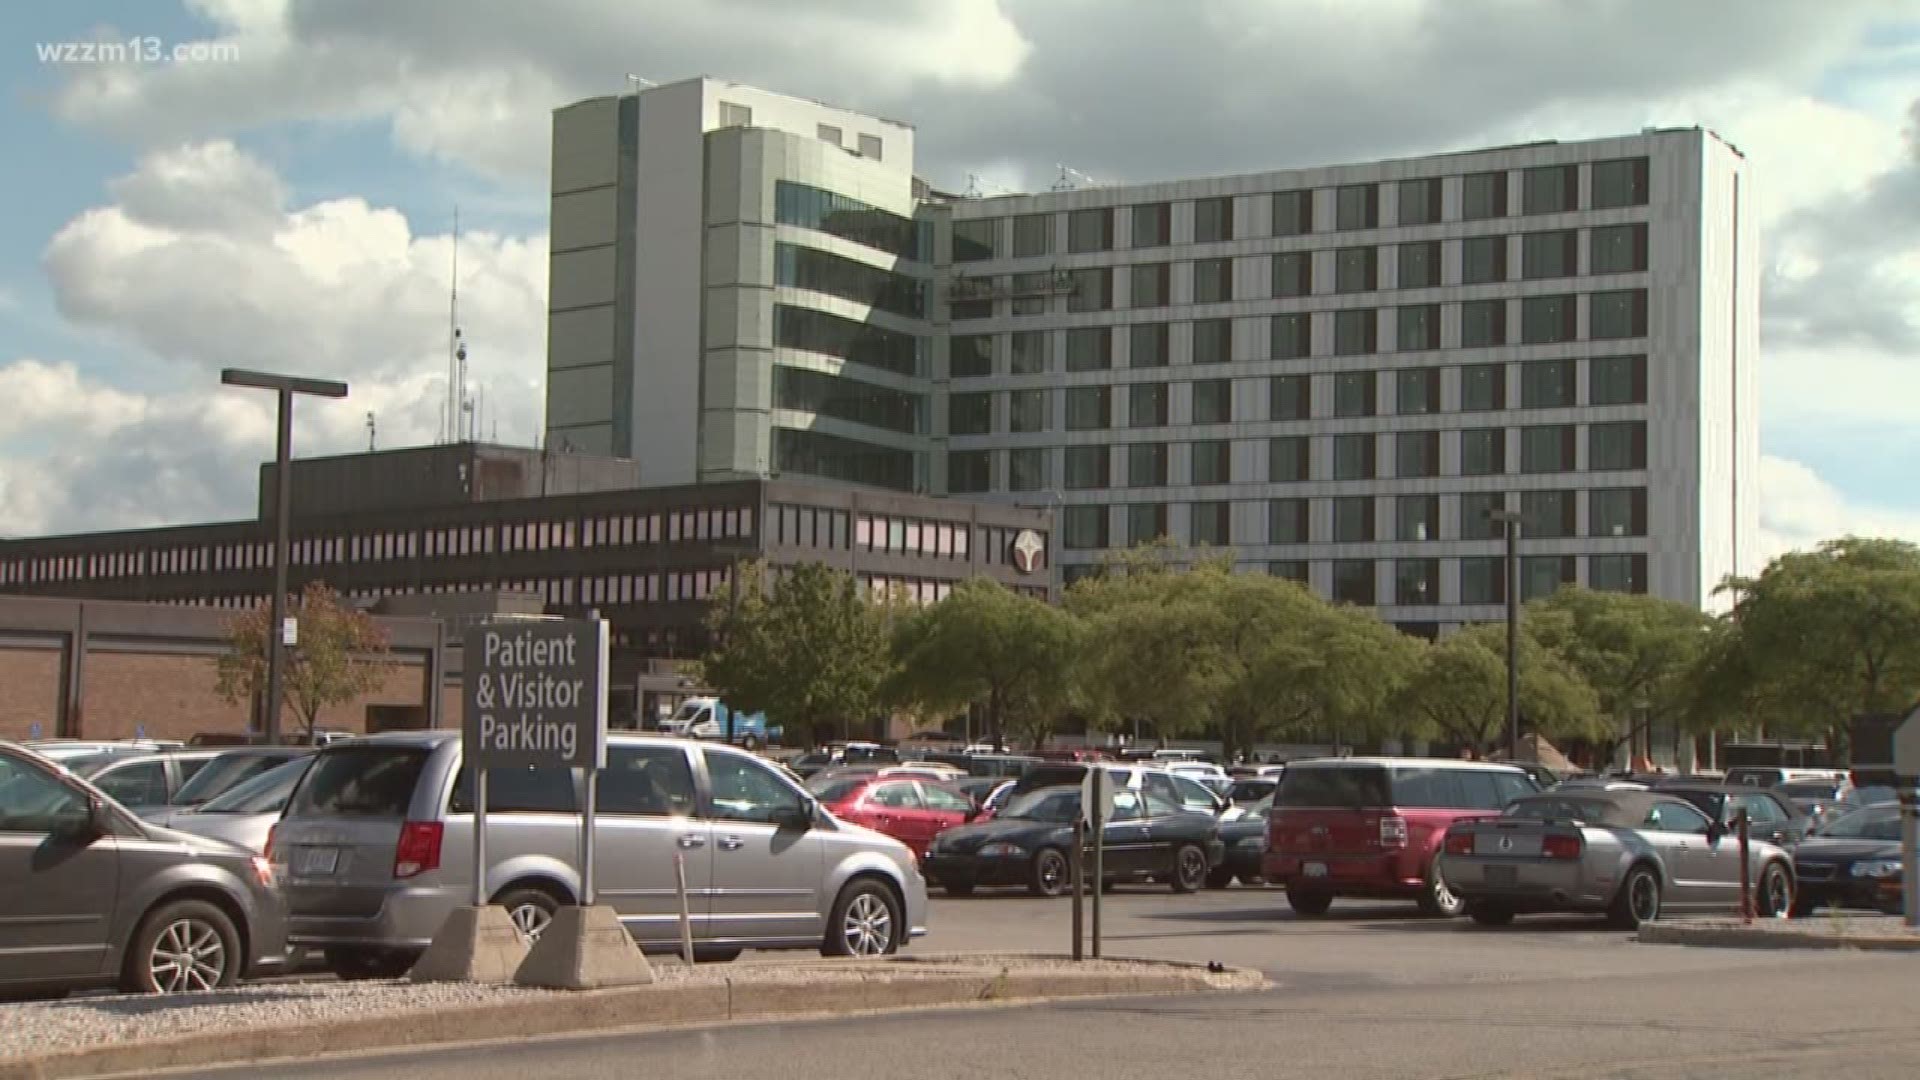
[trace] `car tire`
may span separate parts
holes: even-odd
[[[1210,870],[1206,850],[1197,845],[1183,844],[1177,846],[1173,853],[1173,868],[1166,880],[1175,894],[1189,894],[1198,891],[1208,884]]]
[[[904,932],[901,904],[886,885],[874,878],[857,878],[842,889],[829,914],[828,929],[821,951],[825,956],[864,957],[891,955],[899,950]]]
[[[416,955],[382,950],[359,949],[328,949],[324,955],[326,968],[342,981],[390,980],[404,977],[417,961]]]
[[[1071,888],[1070,866],[1066,854],[1057,848],[1047,847],[1036,852],[1032,859],[1027,886],[1030,895],[1047,898],[1056,898],[1067,894]]]
[[[121,982],[122,989],[134,993],[172,993],[206,990],[235,985],[245,963],[238,933],[231,918],[215,904],[200,900],[177,900],[158,905],[145,916],[133,936],[124,961]]]
[[[942,887],[949,897],[965,897],[972,896],[975,891],[975,885],[971,883],[963,884],[947,884]]]
[[[1223,867],[1212,870],[1207,876],[1206,885],[1209,890],[1219,890],[1228,888],[1236,877],[1231,869]]]
[[[1252,887],[1262,887],[1266,886],[1267,882],[1264,876],[1256,874],[1246,875],[1239,875],[1238,879],[1243,886]]]
[[[547,890],[529,886],[517,886],[506,889],[494,899],[493,904],[506,909],[510,920],[529,942],[536,941],[562,904],[561,900]]]
[[[696,946],[694,950],[694,958],[697,963],[725,963],[737,960],[743,950],[735,947],[702,947]]]
[[[1469,903],[1466,909],[1467,915],[1478,925],[1489,927],[1500,927],[1510,925],[1515,917],[1515,912],[1509,907],[1500,904],[1484,903]]]
[[[1817,910],[1816,905],[1808,901],[1796,898],[1790,912],[1792,918],[1799,919],[1808,918]]]
[[[1754,898],[1754,911],[1757,916],[1765,918],[1778,918],[1788,915],[1794,907],[1792,880],[1781,863],[1775,862],[1768,865],[1762,872]]]
[[[760,741],[756,735],[748,734],[743,737],[741,741],[742,748],[750,752],[757,752],[760,747]]]
[[[1421,894],[1418,899],[1419,910],[1427,916],[1441,918],[1457,918],[1466,911],[1465,900],[1452,891],[1446,883],[1440,862],[1437,858],[1431,865]]]
[[[1609,911],[1609,924],[1618,929],[1634,930],[1645,923],[1658,920],[1661,904],[1661,883],[1658,873],[1650,866],[1641,863],[1630,870],[1617,893]]]
[[[1290,886],[1287,891],[1287,899],[1290,907],[1299,916],[1313,918],[1324,916],[1330,908],[1333,898],[1330,893],[1307,889],[1297,889]]]

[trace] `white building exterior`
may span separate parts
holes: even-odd
[[[784,473],[1058,508],[1061,568],[1070,580],[1109,551],[1157,536],[1232,552],[1242,567],[1293,576],[1421,634],[1502,614],[1501,539],[1484,514],[1492,506],[1525,513],[1521,575],[1529,597],[1565,581],[1650,592],[1706,606],[1722,575],[1750,568],[1756,535],[1758,246],[1744,157],[1710,132],[1688,128],[1574,143],[1543,143],[1376,163],[988,198],[945,197],[914,181],[909,127],[731,84],[700,80],[571,105],[555,113],[549,444],[637,456],[648,484]]]

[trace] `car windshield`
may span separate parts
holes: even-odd
[[[1227,792],[1228,798],[1238,805],[1269,798],[1278,785],[1273,780],[1241,780],[1233,783]]]
[[[1593,800],[1585,800],[1562,798],[1524,798],[1511,803],[1502,814],[1506,817],[1538,820],[1600,822],[1606,817],[1607,804]]]
[[[282,761],[201,804],[198,812],[213,814],[226,813],[239,814],[272,813],[284,809],[287,800],[310,762],[305,756]]]
[[[823,781],[816,778],[807,784],[808,789],[820,802],[829,804],[841,802],[860,791],[868,781],[867,776],[858,778],[830,778]]]
[[[1898,798],[1895,788],[1884,786],[1872,785],[1866,787],[1856,788],[1849,792],[1842,801],[1846,805],[1854,807],[1864,807],[1876,804],[1894,802]]]
[[[1898,808],[1875,807],[1850,813],[1835,820],[1829,825],[1819,831],[1818,836],[1835,839],[1857,839],[1898,842],[1901,838],[1901,826]]]
[[[1051,789],[1025,793],[1011,801],[1000,817],[1065,823],[1073,821],[1079,813],[1079,791]]]
[[[288,817],[370,816],[374,817],[405,818],[416,784],[429,753],[423,748],[379,746],[351,746],[347,748],[320,753],[300,784],[288,808]]]
[[[1383,767],[1369,765],[1291,768],[1280,781],[1275,803],[1284,807],[1327,808],[1366,808],[1391,806],[1392,802],[1388,775]]]
[[[211,760],[180,787],[172,801],[175,805],[196,806],[206,802],[237,785],[271,769],[287,759],[276,755],[247,753],[222,755]]]
[[[1791,799],[1830,800],[1837,796],[1840,786],[1839,781],[1793,781],[1781,785],[1775,790]]]

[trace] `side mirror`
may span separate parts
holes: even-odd
[[[783,808],[775,812],[772,818],[772,823],[782,830],[806,831],[812,828],[816,818],[817,806],[812,799],[806,799],[797,807]]]
[[[111,816],[102,802],[96,798],[88,798],[87,813],[62,822],[49,833],[53,838],[68,843],[84,846],[111,832]]]
[[[977,805],[971,807],[966,811],[964,819],[966,822],[971,823],[978,819],[982,811],[981,807]]]
[[[1729,828],[1726,824],[1719,822],[1710,822],[1706,835],[1707,842],[1711,845],[1716,845],[1727,835]]]

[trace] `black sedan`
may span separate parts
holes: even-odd
[[[1220,825],[1218,831],[1225,850],[1225,860],[1210,872],[1207,883],[1209,888],[1218,889],[1226,888],[1237,878],[1243,885],[1254,886],[1265,885],[1262,863],[1268,843],[1268,823],[1273,795],[1270,790],[1264,797],[1245,806],[1246,815]]]
[[[1745,785],[1732,785],[1692,780],[1665,780],[1653,786],[1659,794],[1675,796],[1691,803],[1714,820],[1732,829],[1735,825],[1738,812],[1745,809],[1749,817],[1751,838],[1792,847],[1812,829],[1813,821],[1787,798],[1775,791],[1758,789]]]
[[[1903,904],[1900,806],[1896,804],[1878,804],[1843,815],[1802,841],[1794,851],[1798,890],[1793,907],[1795,916],[1804,916],[1819,907],[1854,908],[1900,913]]]
[[[1070,891],[1073,824],[1081,814],[1079,787],[1059,786],[1035,790],[1014,797],[993,820],[951,828],[936,836],[920,868],[929,881],[955,896],[969,895],[976,887],[1025,886],[1032,896],[1057,897]],[[1193,892],[1204,886],[1211,871],[1222,864],[1226,852],[1218,834],[1220,826],[1211,815],[1188,812],[1154,794],[1121,789],[1114,793],[1114,814],[1104,828],[1103,874],[1107,881],[1161,880],[1178,892]]]

